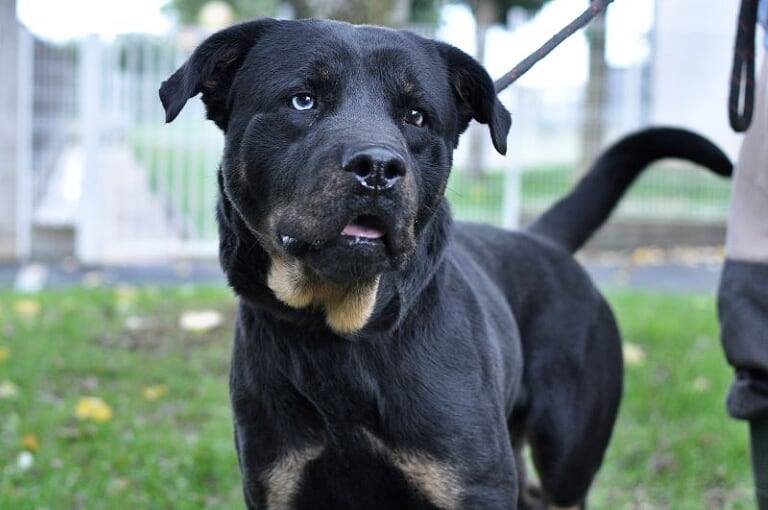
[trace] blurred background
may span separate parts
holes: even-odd
[[[452,43],[480,59],[497,78],[585,8],[585,0],[480,0],[451,2],[431,0],[294,0],[207,1],[191,0],[88,1],[2,0],[0,54],[4,80],[0,105],[3,132],[0,159],[3,186],[0,195],[0,260],[57,260],[65,258],[88,264],[118,264],[167,259],[215,258],[214,177],[222,143],[221,133],[205,119],[200,101],[193,101],[176,123],[165,127],[156,89],[207,34],[234,22],[259,16],[296,17],[319,16],[400,27]],[[496,155],[484,130],[476,125],[462,138],[448,195],[457,217],[515,227],[536,215],[571,186],[603,146],[629,131],[648,124],[686,125],[713,137],[733,156],[739,139],[728,128],[725,106],[737,1],[689,1],[624,0],[616,2],[607,15],[574,37],[501,96],[515,118],[508,158]],[[663,170],[651,172],[635,187],[609,229],[603,231],[590,248],[633,249],[640,244],[667,247],[675,245],[712,246],[722,244],[729,185],[705,174],[665,163]]]
[[[226,392],[226,373],[233,302],[216,263],[215,173],[222,147],[222,134],[205,119],[201,102],[193,99],[173,124],[165,125],[157,88],[207,35],[232,23],[261,16],[287,18],[322,17],[403,28],[456,45],[479,59],[496,79],[587,7],[587,0],[93,0],[0,0],[0,285],[0,508],[241,508]],[[593,508],[749,508],[752,503],[744,430],[726,419],[721,402],[731,375],[718,348],[713,295],[719,273],[730,183],[677,163],[663,161],[639,180],[612,219],[580,255],[592,275],[608,293],[624,330],[628,391],[615,441],[596,489]],[[607,14],[570,39],[500,97],[514,116],[507,158],[494,153],[486,129],[473,124],[461,140],[447,194],[456,217],[513,228],[523,225],[567,191],[605,145],[644,125],[683,125],[710,136],[735,158],[740,139],[728,127],[726,105],[738,0],[616,0]]]

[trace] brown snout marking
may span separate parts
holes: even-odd
[[[289,261],[279,257],[272,257],[270,270],[267,279],[267,284],[279,300],[288,306],[298,309],[313,305],[323,308],[326,315],[326,322],[331,329],[342,334],[349,334],[361,330],[368,321],[374,309],[379,282],[379,276],[367,281],[346,285],[329,282],[307,273],[297,261]]]
[[[311,461],[319,457],[323,450],[323,446],[315,446],[291,451],[280,458],[263,474],[262,480],[266,488],[266,502],[267,510],[290,510],[294,498],[298,492],[305,467]]]
[[[373,448],[391,462],[396,468],[400,470],[411,485],[417,490],[432,504],[443,510],[454,510],[459,508],[462,490],[459,476],[455,469],[447,463],[439,461],[425,454],[414,452],[389,448],[383,441],[364,428],[363,433]]]

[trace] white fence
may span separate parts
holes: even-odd
[[[216,170],[222,147],[222,135],[205,117],[201,101],[192,99],[176,121],[166,126],[157,93],[160,83],[180,65],[203,34],[185,32],[162,37],[135,35],[105,41],[90,37],[61,48],[27,39],[27,50],[19,51],[21,90],[31,90],[31,109],[19,124],[30,142],[20,154],[28,160],[29,172],[21,171],[19,211],[32,210],[28,223],[33,244],[47,242],[57,248],[65,247],[68,234],[79,260],[96,263],[138,261],[154,258],[214,257],[217,249],[214,211],[216,196]],[[469,178],[463,170],[469,156],[465,142],[458,147],[454,175],[446,193],[458,218],[515,226],[520,216],[535,214],[565,192],[578,175],[583,109],[583,89],[544,91],[517,87],[502,96],[514,116],[508,157],[497,156],[488,142],[485,152],[486,173],[482,178]],[[721,221],[726,211],[728,186],[705,176],[676,168],[646,176],[622,207],[621,215],[647,221]],[[648,64],[635,68],[608,72],[608,99],[603,110],[586,113],[603,117],[609,139],[646,123],[650,109]]]
[[[95,38],[87,38],[81,46],[81,124],[84,174],[82,204],[78,236],[78,255],[85,260],[132,260],[150,257],[190,257],[215,255],[216,243],[214,216],[216,189],[215,172],[223,138],[216,128],[205,120],[203,109],[198,101],[192,101],[174,125],[166,125],[157,93],[160,84],[186,58],[174,42],[162,39],[129,37],[107,44]]]

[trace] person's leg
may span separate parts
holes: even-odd
[[[768,452],[757,448],[768,440],[768,346],[768,58],[763,63],[760,78],[756,86],[756,101],[753,122],[745,137],[734,174],[734,181],[727,227],[726,260],[719,289],[718,302],[722,341],[728,361],[735,369],[737,375],[727,398],[727,408],[732,417],[751,421],[753,438],[753,456],[760,510],[768,510],[768,482],[765,478],[768,467]]]

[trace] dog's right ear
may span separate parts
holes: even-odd
[[[165,111],[167,123],[173,121],[183,108],[188,99],[202,92],[202,99],[206,106],[207,117],[225,131],[229,115],[229,92],[236,73],[248,52],[256,43],[266,29],[278,23],[272,19],[261,19],[229,27],[214,34],[200,44],[190,57],[177,71],[161,84],[159,95]]]
[[[506,154],[507,138],[511,123],[510,114],[499,100],[492,80],[485,69],[473,58],[457,48],[444,43],[438,43],[437,47],[447,66],[450,81],[459,105],[459,112],[461,119],[460,133],[464,131],[472,118],[489,126],[492,142],[499,153]]]

